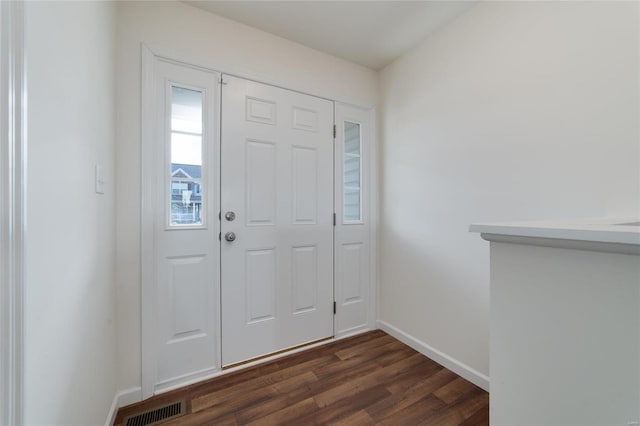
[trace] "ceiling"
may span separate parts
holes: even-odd
[[[426,38],[430,34],[470,8],[476,1],[316,1],[312,0],[294,1],[224,1],[201,0],[185,2],[194,6],[310,47],[359,64],[375,70],[381,69]]]

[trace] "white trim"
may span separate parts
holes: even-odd
[[[24,30],[24,11],[22,2],[6,2],[0,2],[0,130],[0,215],[0,399],[0,424],[19,425],[23,423],[23,355],[24,333],[23,329],[24,257],[25,209],[26,198],[26,92]]]
[[[372,328],[370,328],[368,324],[363,324],[365,325],[360,325],[350,328],[342,330],[339,330],[336,336],[336,338],[340,339],[352,336],[363,333],[364,332],[372,330]]]
[[[441,365],[488,392],[490,387],[490,381],[489,377],[479,372],[465,364],[425,343],[384,321],[377,320],[378,328],[409,346]]]
[[[117,403],[118,408],[119,408],[138,402],[142,401],[142,391],[141,387],[131,387],[133,388],[126,389],[118,392],[117,395],[118,398]]]
[[[380,175],[377,173],[380,168],[378,162],[380,146],[378,138],[378,110],[372,107],[369,112],[371,123],[369,126],[369,137],[371,140],[372,146],[369,152],[369,233],[369,284],[371,287],[371,302],[369,306],[369,326],[374,329],[379,312],[378,305],[379,298],[378,295],[378,269],[380,264],[378,257],[378,226],[379,210],[380,206],[378,202],[380,190],[379,181]]]
[[[153,172],[156,159],[153,155],[146,154],[154,152],[151,146],[154,140],[155,131],[153,127],[155,102],[154,77],[154,69],[155,55],[146,46],[142,44],[141,89],[141,191],[142,195],[141,222],[141,323],[141,395],[143,399],[153,396],[156,379],[157,368],[154,347],[154,331],[150,326],[155,319],[154,303],[146,303],[145,295],[155,295],[154,285],[156,281],[155,260],[156,256],[155,225],[155,215],[154,206],[158,205],[155,197]]]
[[[116,414],[117,416],[118,405],[117,407],[118,399],[118,395],[117,393],[114,397],[105,422],[105,426],[110,426],[114,425]]]
[[[369,246],[370,250],[369,261],[369,274],[370,298],[368,314],[368,324],[372,329],[376,327],[376,321],[378,317],[378,264],[379,266],[377,249],[378,243],[378,207],[379,182],[378,175],[378,156],[379,152],[378,133],[378,120],[376,108],[369,108],[369,125],[368,136],[371,142],[371,147],[367,159],[369,169],[368,184],[368,195],[369,203],[368,210],[369,232]]]
[[[114,396],[107,418],[105,422],[105,426],[111,426],[114,424],[117,413],[119,408],[138,402],[142,400],[141,396],[142,392],[140,387],[134,387],[128,389],[117,392]]]
[[[210,378],[220,371],[219,366],[216,366],[170,378],[157,383],[154,388],[154,393],[160,393],[175,389]]]
[[[481,233],[481,238],[492,243],[499,243],[523,245],[528,245],[554,248],[612,253],[635,255],[640,255],[640,244],[612,243],[608,242],[586,241],[568,239],[548,238],[521,236],[487,233]]]

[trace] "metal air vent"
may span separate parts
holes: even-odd
[[[149,426],[156,425],[162,422],[185,415],[186,401],[181,401],[172,403],[150,410],[138,414],[125,417],[122,422],[122,426]]]

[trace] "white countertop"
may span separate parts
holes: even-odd
[[[496,223],[483,223],[470,225],[470,231],[485,234],[519,237],[539,238],[621,244],[640,246],[640,218],[623,218],[621,219],[603,219],[567,221],[539,221]]]

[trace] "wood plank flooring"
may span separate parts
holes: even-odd
[[[173,401],[187,400],[187,415],[168,421],[163,425],[328,425],[489,425],[488,393],[427,358],[380,330],[376,330],[292,355],[160,395],[120,409],[114,425],[120,425],[124,417],[154,408]]]

